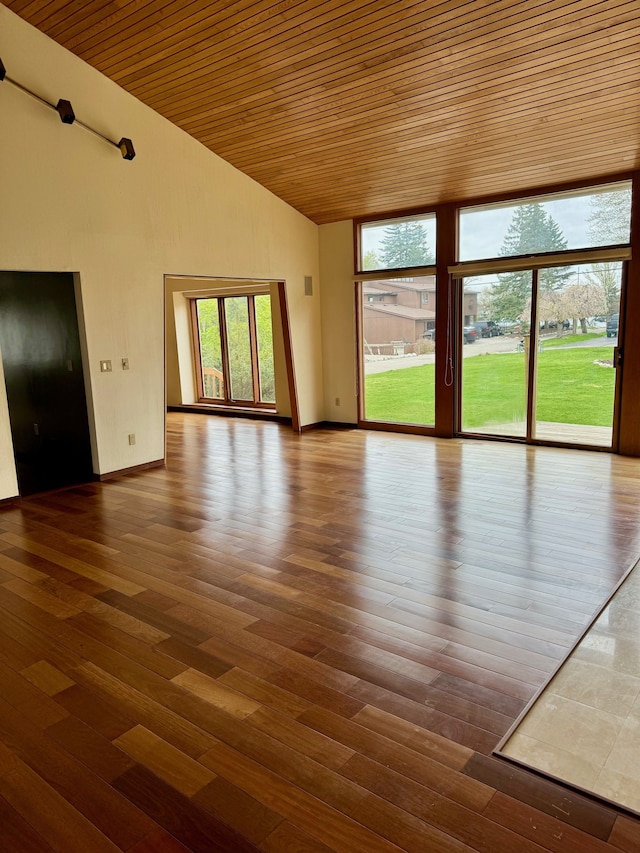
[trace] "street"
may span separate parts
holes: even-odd
[[[365,375],[369,375],[428,364],[433,364],[435,360],[435,353],[424,355],[386,356],[365,356]],[[481,338],[473,343],[464,345],[463,350],[463,357],[467,358],[489,353],[501,353],[516,352],[519,343],[523,338],[519,335],[504,335],[488,338]],[[560,344],[553,348],[597,347],[608,346],[613,347],[617,346],[617,338],[608,338],[603,334],[601,337],[593,338],[564,345]],[[556,340],[556,335],[540,336],[543,350],[545,341]]]

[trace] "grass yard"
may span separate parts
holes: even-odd
[[[565,346],[569,344],[580,343],[590,339],[604,337],[604,333],[601,331],[584,334],[562,334],[561,336],[545,337],[540,338],[544,349],[560,346]]]
[[[542,351],[538,356],[537,420],[557,423],[602,426],[610,426],[612,422],[615,374],[613,369],[593,364],[597,360],[605,361],[612,358],[612,347],[586,347],[582,348]],[[524,419],[526,408],[525,353],[481,354],[463,360],[463,428],[469,429]],[[432,425],[435,417],[434,392],[434,365],[424,365],[367,376],[365,382],[366,417],[370,420]]]

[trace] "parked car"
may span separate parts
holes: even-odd
[[[477,336],[475,326],[465,326],[463,329],[463,341],[465,344],[475,342]],[[423,336],[424,339],[435,341],[435,329],[424,331]]]
[[[481,321],[475,321],[474,326],[478,337],[486,338],[496,336],[502,335],[503,331],[499,324],[492,320],[485,320]]]
[[[615,313],[607,320],[606,325],[606,334],[607,338],[614,337],[618,335],[619,320],[619,314]]]

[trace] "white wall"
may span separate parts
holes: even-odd
[[[279,280],[286,282],[301,421],[303,425],[324,419],[317,226],[2,6],[0,6],[0,55],[10,76],[55,104],[60,97],[71,101],[78,118],[116,142],[123,136],[132,137],[138,157],[124,162],[118,151],[77,126],[63,125],[56,114],[6,82],[0,83],[0,270],[73,271],[79,273],[86,338],[96,473],[106,473],[164,457],[164,274],[192,275]],[[0,499],[16,494],[12,459],[5,458],[10,435],[3,384],[0,391]],[[304,297],[304,275],[314,276],[314,297]],[[100,359],[112,359],[114,372],[102,375],[98,369]],[[128,373],[117,368],[123,356],[131,361]],[[136,432],[137,445],[128,446],[127,435]]]
[[[320,274],[322,286],[322,332],[325,399],[325,419],[338,422],[357,423],[357,368],[355,342],[355,300],[353,266],[353,221],[349,220],[320,226]]]

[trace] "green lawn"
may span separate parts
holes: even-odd
[[[595,359],[605,361],[612,358],[612,347],[585,348],[543,351],[538,356],[537,420],[558,423],[610,426],[612,422],[615,370],[594,364]],[[526,409],[525,384],[525,357],[523,353],[477,355],[463,360],[463,413],[465,429],[499,423],[507,423],[523,418]],[[434,396],[434,365],[424,365],[367,376],[365,381],[366,419],[417,424],[433,424],[435,415]]]
[[[590,339],[604,337],[605,332],[591,332],[586,334],[564,334],[560,336],[542,337],[540,339],[544,349],[576,343],[580,343]]]

